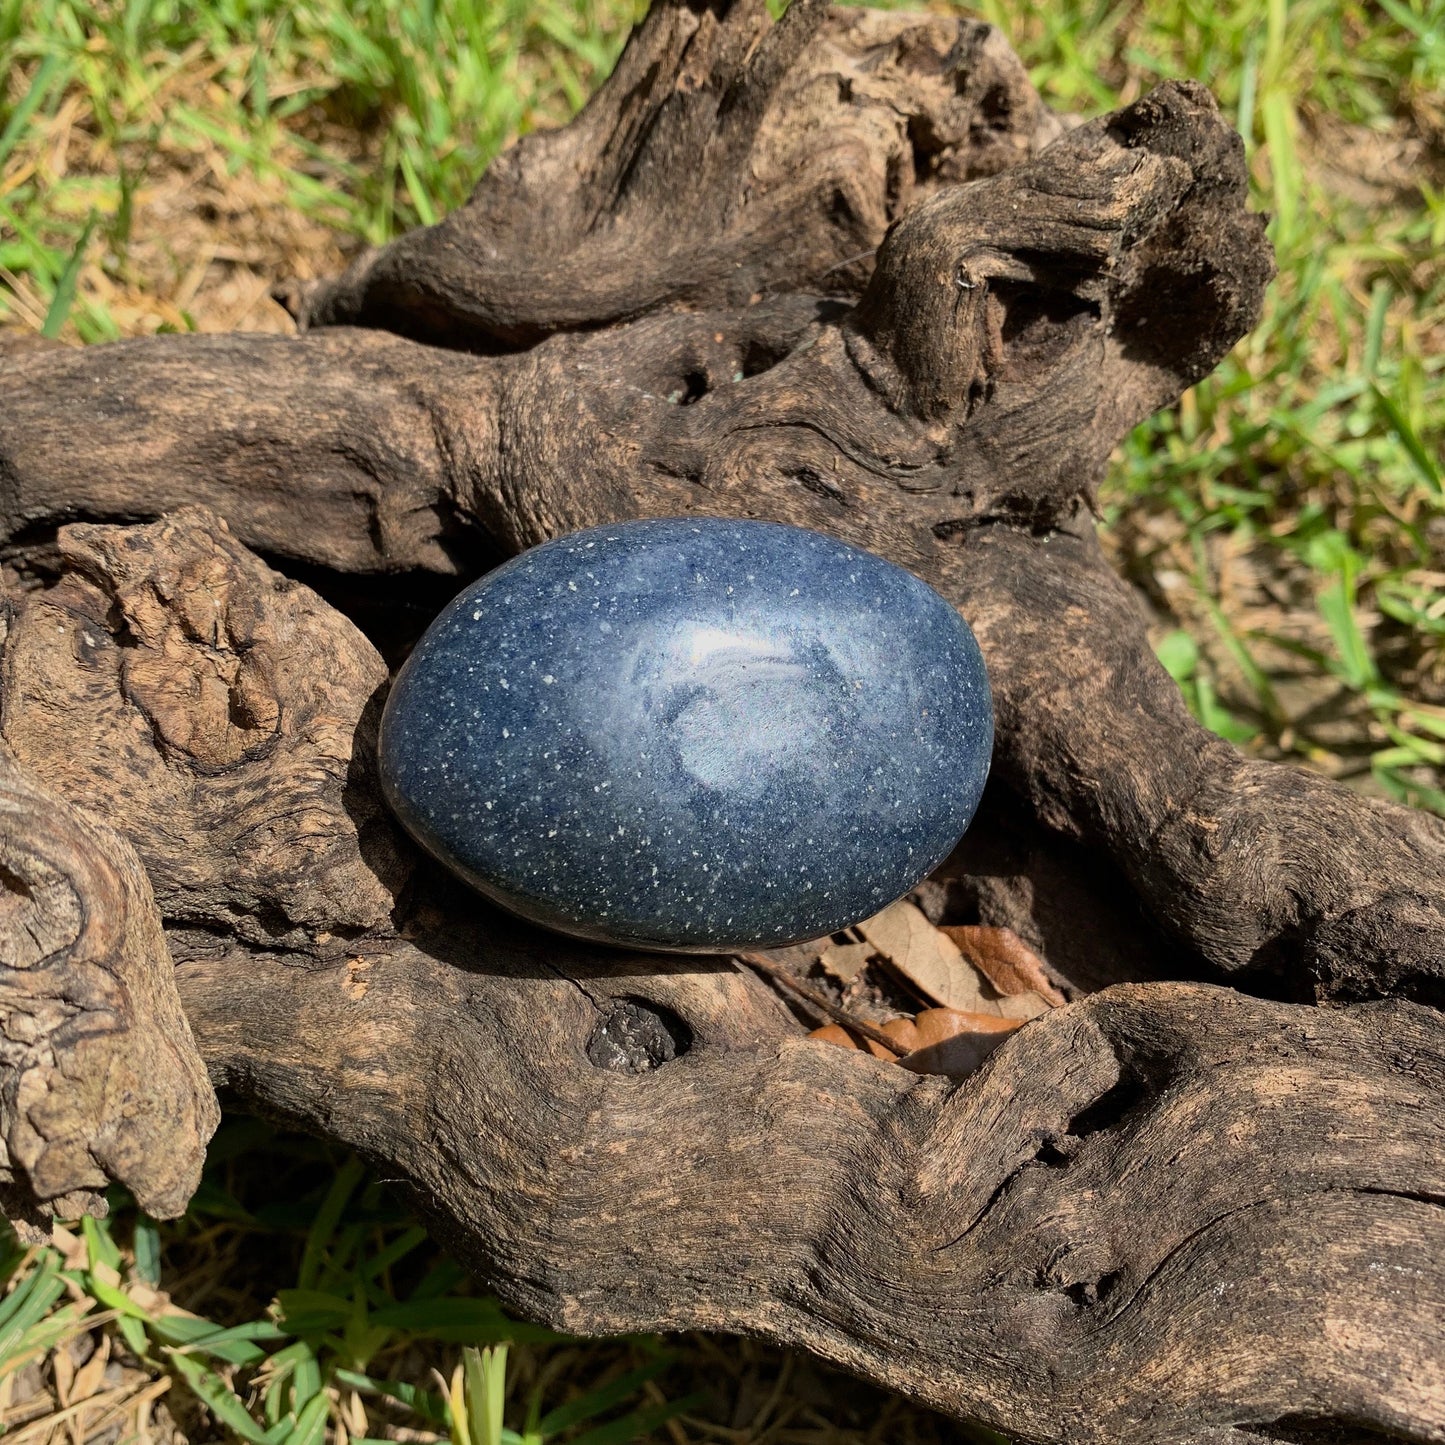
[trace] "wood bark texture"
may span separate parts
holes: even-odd
[[[1207,372],[1255,320],[1272,267],[1261,219],[1247,211],[1243,148],[1202,87],[1172,83],[1105,119],[1068,126],[1046,111],[999,34],[971,21],[794,5],[775,26],[761,4],[658,3],[579,119],[505,154],[457,214],[363,258],[333,283],[282,288],[304,335],[165,337],[79,350],[7,347],[0,410],[0,537],[4,537],[0,800],[0,1184],[12,1215],[93,1207],[110,1179],[162,1214],[183,1206],[216,1115],[209,1080],[241,1103],[345,1142],[412,1186],[418,1210],[508,1303],[577,1332],[696,1327],[749,1332],[802,1347],[1024,1442],[1445,1441],[1445,823],[1243,755],[1197,727],[1149,649],[1143,612],[1101,556],[1091,510],[1108,453],[1129,428]],[[685,513],[765,517],[826,530],[910,567],[958,605],[985,649],[999,721],[994,773],[978,824],[919,898],[943,922],[1009,927],[1041,955],[1072,1001],[1019,1029],[968,1079],[947,1081],[817,1043],[761,978],[733,962],[603,952],[502,917],[416,853],[381,807],[374,738],[390,670],[453,589],[520,548],[590,523]]]
[[[145,870],[124,838],[100,819],[32,782],[10,754],[0,749],[0,1120],[0,1205],[25,1238],[48,1237],[51,1215],[104,1214],[103,1190],[111,1181],[127,1185],[142,1208],[163,1218],[181,1213],[199,1182],[206,1144],[220,1119],[219,1107],[177,993],[174,969]]]

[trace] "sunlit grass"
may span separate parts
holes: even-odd
[[[1445,0],[1018,0],[985,0],[974,9],[1009,33],[1047,98],[1060,109],[1096,115],[1172,76],[1205,80],[1246,139],[1257,206],[1268,211],[1280,269],[1260,325],[1206,382],[1133,434],[1116,457],[1102,501],[1116,558],[1158,611],[1158,650],[1201,719],[1248,750],[1293,758],[1370,789],[1445,812],[1445,48]],[[613,62],[639,6],[614,0],[361,0],[0,0],[0,322],[80,343],[164,330],[287,325],[265,293],[270,280],[336,270],[359,243],[376,244],[461,204],[484,165],[515,135],[566,120]],[[255,1445],[360,1438],[398,1423],[464,1445],[494,1440],[499,1400],[510,1431],[573,1438],[637,1411],[667,1412],[686,1385],[662,1391],[655,1342],[597,1355],[572,1345],[529,1344],[352,1165],[287,1202],[245,1203],[225,1187],[231,1131],[188,1220],[159,1231],[133,1215],[75,1234],[67,1251],[11,1249],[0,1270],[0,1418],[27,1441],[67,1438],[59,1392],[28,1415],[14,1393],[26,1369],[44,1364],[49,1391],[103,1393],[101,1372],[58,1362],[67,1342],[87,1333],[131,1352],[108,1409],[147,1411],[186,1394]],[[258,1287],[246,1274],[257,1249],[289,1267]],[[928,1439],[925,1425],[900,1414],[877,1438]],[[460,1345],[512,1340],[511,1358],[460,1356]],[[587,1419],[554,1413],[601,1390],[608,1403]],[[863,1439],[800,1413],[814,1441]],[[188,1316],[158,1286],[162,1256],[191,1309]],[[775,1426],[761,1404],[747,1421]]]
[[[1445,0],[1153,0],[1146,4],[983,0],[978,11],[1012,36],[1045,94],[1058,108],[1096,114],[1172,75],[1205,79],[1247,140],[1258,205],[1269,211],[1280,271],[1258,330],[1178,407],[1142,425],[1121,450],[1104,497],[1121,563],[1152,594],[1164,628],[1181,627],[1163,650],[1200,717],[1242,745],[1298,758],[1355,784],[1445,810],[1445,622],[1438,603],[1445,572],[1445,494],[1440,462],[1445,396]],[[378,243],[461,204],[483,167],[512,136],[566,120],[613,62],[638,7],[613,0],[360,0],[80,3],[76,0],[5,0],[0,7],[0,60],[9,83],[0,119],[0,320],[90,342],[141,331],[285,324],[265,295],[268,280],[335,270],[356,243]],[[202,226],[194,215],[231,206],[237,213]],[[164,226],[155,212],[186,213]]]
[[[675,1359],[653,1338],[586,1350],[549,1331],[508,1318],[494,1300],[471,1293],[462,1273],[355,1160],[294,1140],[269,1185],[282,1197],[251,1206],[230,1190],[231,1166],[267,1144],[266,1131],[245,1122],[227,1127],[214,1147],[205,1185],[183,1224],[159,1227],[118,1195],[118,1216],[59,1231],[56,1245],[26,1249],[0,1231],[0,1423],[8,1433],[85,1440],[122,1420],[133,1436],[165,1435],[169,1423],[152,1417],[161,1393],[151,1388],[154,1376],[173,1377],[195,1411],[201,1404],[232,1438],[254,1445],[292,1445],[386,1437],[396,1426],[457,1445],[625,1445],[701,1402],[697,1394],[670,1400],[655,1385]],[[245,1250],[212,1261],[207,1245],[218,1224],[230,1237],[269,1243],[264,1281],[247,1281]],[[272,1292],[270,1308],[259,1318],[229,1318],[231,1300],[215,1278],[218,1268],[242,1276],[233,1283]],[[458,1359],[451,1376],[438,1375],[428,1362],[437,1354]],[[208,1299],[216,1316],[186,1307]],[[170,1417],[187,1415],[172,1393]]]
[[[195,5],[165,0],[96,5],[9,0],[0,11],[0,110],[0,317],[58,334],[67,324],[81,341],[107,340],[133,329],[182,329],[192,321],[184,312],[134,328],[106,301],[128,278],[138,203],[158,177],[197,169],[352,240],[378,244],[461,203],[486,163],[512,136],[566,120],[619,52],[634,14],[628,7],[596,0],[515,0],[477,5],[461,0],[367,0],[353,4],[267,0]],[[95,285],[74,285],[86,261]]]
[[[25,1248],[0,1224],[0,1432],[19,1445],[237,1440],[256,1445],[336,1445],[386,1439],[416,1445],[624,1445],[635,1439],[803,1445],[1007,1445],[987,1430],[960,1426],[810,1362],[749,1342],[698,1337],[574,1340],[508,1317],[417,1225],[396,1193],[341,1150],[230,1117],[212,1144],[201,1188],[182,1221],[158,1224],[137,1213],[124,1191],[112,1191],[113,1216],[58,1229],[55,1244]]]
[[[1445,0],[1237,0],[1233,3],[1053,4],[986,1],[979,10],[1012,36],[1054,105],[1091,114],[1142,93],[1165,76],[1206,81],[1246,141],[1257,207],[1268,212],[1279,269],[1260,324],[1215,373],[1170,410],[1139,426],[1117,456],[1103,500],[1123,563],[1178,629],[1161,637],[1161,653],[1203,721],[1246,748],[1301,758],[1344,780],[1445,812],[1445,492],[1440,455],[1445,434]]]

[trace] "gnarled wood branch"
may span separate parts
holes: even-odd
[[[557,331],[597,328],[667,307],[732,307],[782,290],[857,296],[886,227],[921,194],[1011,167],[1060,131],[1001,34],[985,24],[957,17],[884,14],[802,0],[771,26],[763,0],[662,0],[633,35],[615,70],[571,126],[526,137],[489,169],[466,205],[437,224],[364,255],[336,282],[285,285],[277,291],[302,326],[359,324],[484,351],[529,345]]]
[[[592,107],[567,131],[528,143],[486,177],[467,209],[294,302],[314,329],[301,338],[174,338],[14,357],[0,415],[0,527],[12,568],[0,732],[34,778],[72,803],[99,802],[150,872],[186,1009],[214,1078],[245,1100],[347,1142],[414,1183],[419,1208],[512,1303],[573,1329],[744,1328],[800,1345],[1024,1440],[1236,1442],[1330,1437],[1339,1428],[1445,1439],[1441,1142],[1445,971],[1445,825],[1291,770],[1247,760],[1197,727],[1149,650],[1138,607],[1104,563],[1088,519],[1105,458],[1128,426],[1202,375],[1253,321],[1270,268],[1260,220],[1247,213],[1242,148],[1202,89],[1180,84],[1059,137],[995,37],[957,22],[797,7],[774,29],[752,4],[686,7],[664,0]],[[974,1078],[950,1084],[811,1043],[761,981],[728,962],[604,954],[504,919],[417,857],[380,809],[370,748],[387,665],[357,626],[249,550],[305,575],[399,654],[439,594],[504,555],[573,526],[692,511],[818,526],[891,557],[938,585],[976,627],[993,678],[999,726],[995,778],[978,825],[932,887],[935,901],[1017,929],[1084,998],[1019,1030]]]
[[[385,665],[355,627],[304,587],[283,579],[232,539],[223,520],[198,508],[186,508],[149,527],[69,526],[60,533],[57,550],[64,573],[56,586],[17,598],[4,652],[7,686],[0,707],[0,732],[18,760],[72,800],[105,798],[109,821],[135,842],[165,916],[253,941],[306,947],[320,934],[356,935],[386,924],[405,870],[376,799],[349,786],[353,767],[369,771]]]
[[[745,1331],[805,1347],[928,1402],[1026,1440],[1262,1442],[1293,1420],[1321,1433],[1343,1424],[1430,1440],[1445,1434],[1439,1331],[1445,1300],[1445,1037],[1433,1012],[1400,1002],[1327,1012],[1245,998],[1225,989],[1169,984],[1117,987],[1027,1025],[961,1086],[799,1038],[736,972],[576,955],[482,920],[424,948],[390,947],[315,976],[270,959],[231,958],[181,967],[181,990],[219,1081],[236,1081],[264,1107],[314,1129],[319,1097],[329,1097],[325,1129],[413,1180],[417,1207],[493,1287],[526,1312],[583,1334],[668,1327]],[[588,1044],[613,1011],[636,1001],[685,1027],[693,1047],[640,1076],[589,1067]],[[240,1008],[229,980],[240,969],[255,983]],[[378,1071],[378,1057],[410,1061]]]
[[[165,1218],[181,1213],[198,1184],[206,1145],[219,1120],[219,1108],[176,992],[173,966],[145,873],[129,843],[99,819],[39,786],[0,748],[0,1205],[28,1238],[47,1228],[52,1215],[105,1214],[104,1188],[113,1181],[126,1185],[147,1212]]]

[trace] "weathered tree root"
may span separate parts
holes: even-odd
[[[802,0],[772,27],[762,0],[662,1],[634,33],[616,69],[571,126],[526,137],[489,168],[466,205],[437,224],[364,255],[336,282],[285,285],[277,291],[302,326],[364,324],[443,344],[491,351],[529,345],[557,331],[595,329],[677,304],[699,309],[739,306],[782,290],[856,297],[887,226],[921,195],[1009,167],[1055,137],[1061,129],[1002,36],[987,25],[957,17],[887,14]]]
[[[307,945],[321,933],[356,934],[388,924],[395,886],[403,873],[378,801],[359,802],[348,784],[352,765],[371,768],[375,704],[388,674],[374,649],[352,624],[307,589],[280,577],[236,541],[216,515],[191,507],[147,528],[74,525],[61,530],[56,551],[64,571],[56,586],[25,596],[13,612],[6,642],[6,682],[0,730],[17,759],[69,799],[104,799],[108,819],[136,845],[164,916],[260,943]],[[363,859],[357,839],[376,841]]]
[[[161,918],[184,1005],[213,1078],[253,1105],[344,1141],[413,1183],[418,1209],[509,1302],[573,1329],[739,1328],[800,1345],[1023,1440],[1237,1441],[1445,1437],[1444,1032],[1437,1011],[1445,986],[1445,824],[1240,755],[1193,724],[1091,533],[1090,505],[1109,450],[1128,427],[1204,373],[1254,320],[1270,263],[1259,220],[1246,212],[1242,148],[1201,89],[1180,84],[1060,137],[994,36],[952,21],[797,8],[771,31],[761,8],[662,4],[576,125],[517,149],[460,213],[292,302],[314,329],[301,338],[176,338],[10,356],[0,415],[0,534],[9,540],[0,732],[31,780],[105,816],[128,843],[85,832],[124,875],[133,847],[154,886],[116,908],[154,963]],[[449,588],[514,550],[573,526],[687,511],[772,517],[830,531],[909,565],[961,606],[985,648],[999,712],[995,778],[978,824],[935,885],[935,903],[1017,929],[1085,998],[1018,1031],[974,1078],[952,1085],[809,1042],[766,986],[731,964],[593,951],[502,918],[415,854],[379,806],[371,749],[387,667],[362,630],[250,549],[309,579],[397,656]],[[150,1114],[90,1108],[92,1065],[50,1096],[73,1166],[46,1176],[11,1124],[27,1056],[10,1057],[0,1109],[14,1190],[63,1201],[175,1154],[177,1180],[150,1186],[165,1207],[181,1196],[209,1126],[209,1093]],[[79,850],[60,811],[53,844],[4,827],[17,977],[57,895],[11,860]],[[185,1039],[185,1024],[142,988],[112,1014],[138,1038]],[[55,992],[90,976],[63,947],[48,967]],[[125,1158],[102,1145],[119,1112],[135,1130]],[[650,1039],[633,1058],[613,1034]]]
[[[128,842],[98,819],[37,785],[0,749],[0,1141],[0,1205],[28,1238],[48,1230],[52,1215],[105,1214],[103,1191],[112,1180],[126,1185],[148,1213],[169,1218],[182,1212],[199,1182],[206,1145],[219,1120],[219,1108],[178,998],[174,970],[145,873]]]
[[[1027,1025],[962,1086],[801,1039],[734,972],[661,970],[652,958],[601,960],[518,939],[486,919],[422,950],[395,944],[315,975],[255,956],[182,965],[181,990],[218,1082],[239,1085],[259,1106],[314,1129],[325,1098],[325,1130],[413,1180],[416,1205],[488,1283],[523,1310],[575,1332],[699,1328],[757,1333],[814,1351],[938,1406],[1027,1440],[1231,1441],[1309,1438],[1250,1427],[1345,1422],[1432,1440],[1445,1435],[1439,1332],[1445,1301],[1445,1037],[1433,1012],[1400,1002],[1325,1011],[1264,1002],[1218,988],[1169,984],[1119,986]],[[641,1076],[589,1067],[587,1044],[611,1011],[641,1001],[694,1041],[680,1056]],[[237,973],[251,984],[238,1007]]]

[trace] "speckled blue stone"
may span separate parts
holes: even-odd
[[[899,567],[819,533],[770,523],[708,519],[632,522],[568,535],[527,552],[471,585],[445,608],[402,669],[384,712],[380,745],[381,779],[391,807],[426,849],[496,901],[526,918],[577,937],[669,951],[721,952],[817,937],[871,915],[908,890],[949,853],[974,814],[988,773],[993,731],[990,695],[980,651],[967,625],[936,592]]]

